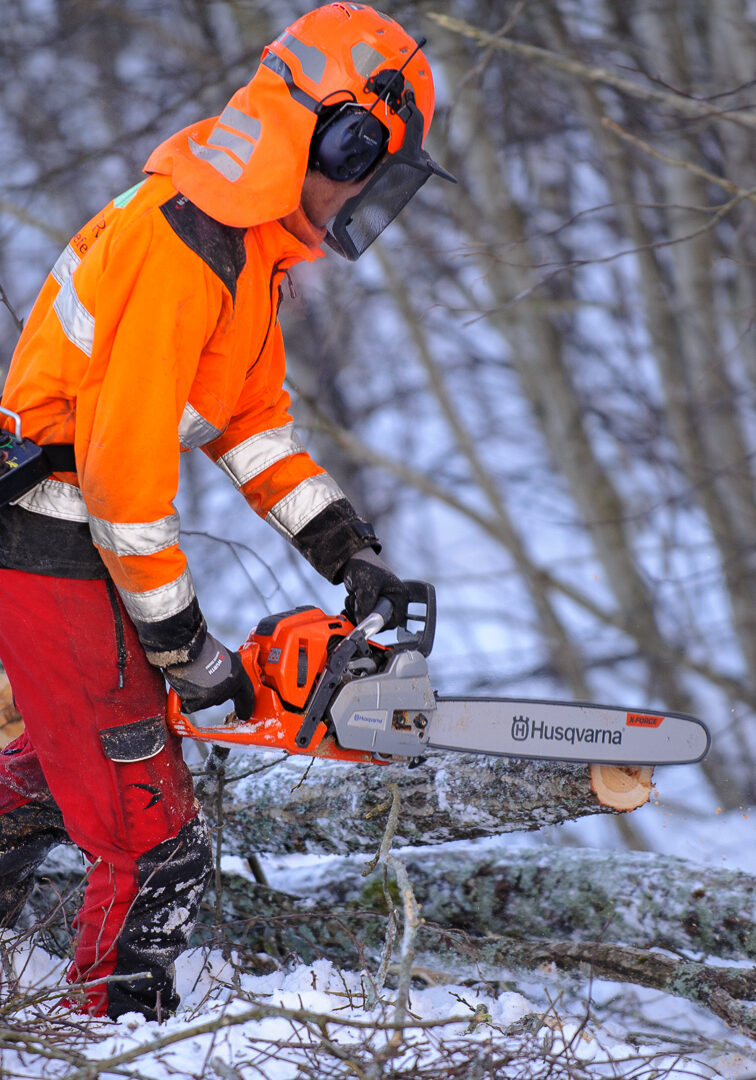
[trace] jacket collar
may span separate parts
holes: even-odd
[[[307,247],[313,253],[312,257],[316,258],[323,254],[322,248],[327,232],[326,228],[317,228],[308,218],[301,206],[278,220],[286,231]]]

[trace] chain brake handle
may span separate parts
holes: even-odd
[[[434,642],[436,618],[436,599],[434,586],[425,581],[405,580],[403,583],[408,592],[408,610],[410,604],[420,606],[424,609],[422,613],[408,613],[403,624],[398,628],[399,640],[391,647],[394,652],[412,650],[418,651],[425,657],[429,656]],[[347,637],[351,639],[360,637],[364,639],[380,632],[391,618],[393,611],[393,605],[387,597],[380,597],[373,612],[360,622]],[[423,624],[418,632],[410,632],[407,622],[419,622]]]
[[[419,652],[425,657],[429,657],[434,642],[436,623],[436,595],[434,586],[428,582],[417,580],[407,580],[403,582],[408,592],[408,612],[403,626],[399,628],[397,643],[393,647],[394,651],[406,651],[411,649]],[[409,612],[409,605],[423,608],[421,612]],[[409,622],[422,624],[416,631],[409,628]],[[386,598],[381,598],[379,605],[384,602]]]

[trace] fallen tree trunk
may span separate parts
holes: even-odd
[[[639,948],[660,948],[691,955],[733,960],[756,960],[756,877],[741,872],[706,868],[679,858],[652,853],[571,848],[538,848],[486,856],[429,849],[402,857],[425,921],[441,927],[459,929],[473,935],[497,934],[529,939],[615,942]],[[377,875],[363,876],[364,859],[335,859],[332,866],[308,877],[302,891],[322,910],[385,910],[383,886]]]
[[[616,808],[603,804],[591,785],[604,792],[602,798],[612,798],[611,785],[596,783],[605,767],[468,755],[435,753],[416,769],[395,763],[385,766],[356,765],[293,756],[280,760],[269,754],[235,761],[224,786],[224,837],[231,851],[244,856],[255,851],[328,853],[375,852],[385,829],[388,785],[397,785],[401,800],[401,814],[393,846],[430,845],[515,831],[536,829],[598,813],[616,813]],[[647,800],[650,790],[650,770],[613,770],[613,774],[628,781],[618,795],[625,807],[628,788],[640,793],[631,806]],[[214,804],[214,793],[208,790],[204,801],[211,811]],[[238,778],[245,764],[251,761],[253,770]]]
[[[708,1009],[731,1027],[753,1038],[756,1033],[756,980],[752,969],[715,966],[641,949],[601,942],[580,943],[568,941],[524,942],[516,939],[500,937],[468,939],[458,944],[448,935],[431,942],[420,941],[416,953],[417,961],[437,965],[449,961],[458,962],[460,951],[475,956],[475,965],[480,976],[500,978],[502,971],[537,972],[547,979],[559,974],[579,977],[583,980],[600,979],[643,986],[682,998]]]
[[[632,914],[600,927],[604,940],[590,939],[591,921],[583,918],[559,928],[547,915],[540,924],[522,925],[512,918],[509,933],[494,933],[482,923],[473,930],[429,922],[430,907],[422,909],[426,921],[417,932],[413,976],[426,982],[502,981],[519,972],[536,973],[544,982],[598,979],[653,988],[703,1006],[732,1027],[752,1037],[756,1036],[756,980],[753,969],[705,964],[698,959],[667,955],[649,948],[656,945],[714,955],[721,959],[754,955],[746,920],[756,893],[756,879],[743,874],[705,870],[659,855],[637,860],[634,872],[646,876],[657,871],[661,903],[631,930]],[[308,963],[321,956],[349,968],[374,972],[385,941],[388,917],[381,889],[373,889],[371,910],[340,905],[311,890],[306,898],[292,896],[233,874],[224,874],[220,923],[212,895],[205,902],[194,943],[211,942],[233,948],[241,969],[251,972],[264,970],[297,956]],[[35,893],[36,914],[47,926],[44,943],[63,954],[70,948],[70,924],[63,923],[60,898],[76,886],[75,875],[63,873],[47,875],[47,889]],[[681,896],[686,885],[700,894],[699,903],[711,905],[710,924],[720,919],[738,926],[738,932],[718,934],[715,953],[709,931],[698,933],[693,923],[686,923],[683,907],[665,911],[661,880],[670,863]],[[519,852],[509,872],[529,874],[549,903],[549,874],[544,875],[541,854]],[[561,870],[569,877],[580,870],[579,858]],[[537,929],[549,935],[543,940],[526,940],[529,933]],[[622,926],[625,943],[606,939]],[[463,915],[470,923],[474,892]],[[619,891],[633,882],[626,878],[616,882]],[[441,905],[435,905],[434,916],[442,915]],[[597,853],[584,852],[585,863]],[[68,902],[75,907],[79,897],[71,896]]]
[[[756,980],[753,969],[709,965],[697,960],[604,940],[566,940],[561,936],[533,942],[511,934],[477,933],[425,923],[419,927],[415,943],[414,977],[427,982],[502,981],[519,972],[535,973],[546,982],[568,978],[582,982],[593,978],[651,988],[702,1005],[732,1027],[752,1037],[756,1034]],[[265,952],[280,963],[295,953],[307,962],[323,955],[337,964],[374,972],[386,937],[387,915],[375,910],[359,910],[319,904],[318,897],[296,898],[232,875],[224,876],[223,921],[214,932],[235,949],[241,968],[254,971],[265,967]],[[198,939],[207,938],[211,917],[208,909]],[[714,888],[717,875],[712,873],[709,884]],[[724,942],[722,956],[733,947]]]

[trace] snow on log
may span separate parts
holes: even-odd
[[[592,786],[592,771],[589,765],[440,753],[431,755],[418,767],[410,770],[406,764],[358,765],[294,756],[282,759],[267,754],[234,759],[226,779],[224,799],[224,839],[230,851],[242,855],[260,851],[328,853],[375,852],[380,842],[386,821],[388,785],[397,784],[401,800],[401,814],[393,846],[427,845],[523,830],[531,830],[597,813],[618,812],[607,803],[614,797],[605,783],[598,796]],[[651,789],[649,777],[627,776],[623,798],[633,791],[633,806],[647,800]],[[209,792],[205,800],[212,809],[213,796]],[[638,774],[641,770],[613,770]]]

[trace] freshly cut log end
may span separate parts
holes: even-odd
[[[649,800],[652,786],[653,766],[638,766],[592,765],[590,770],[591,774],[591,788],[596,795],[600,804],[621,811],[628,811],[638,808]]]

